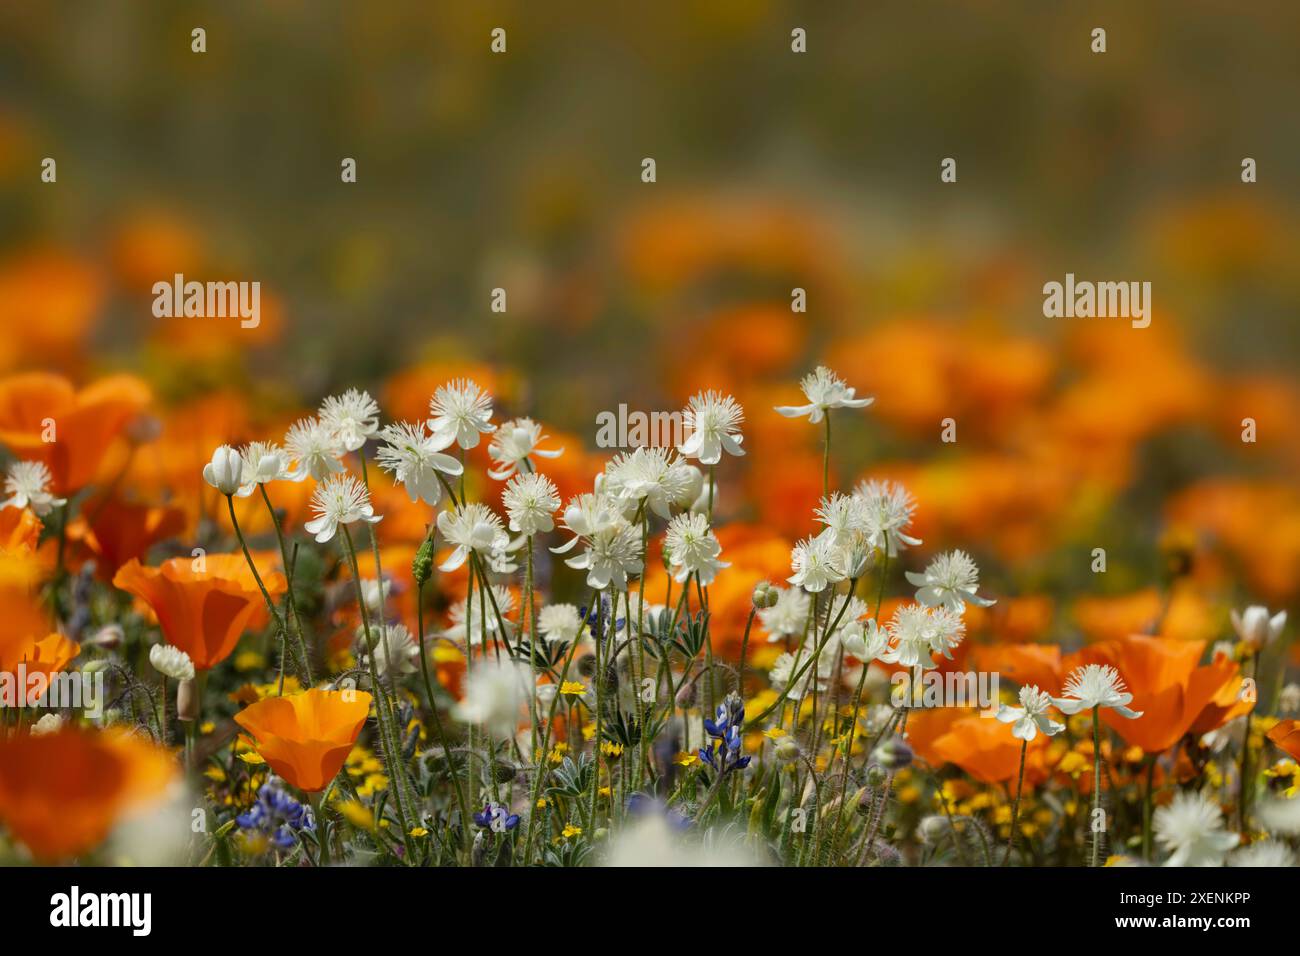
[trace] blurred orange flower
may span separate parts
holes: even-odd
[[[204,557],[205,569],[195,570],[195,559],[185,557],[169,559],[159,567],[146,567],[134,558],[117,571],[112,582],[115,586],[138,597],[154,611],[166,641],[185,651],[199,670],[208,670],[230,655],[245,629],[263,625],[268,619],[263,598],[241,554],[209,554]],[[272,598],[284,593],[287,583],[283,573],[266,571],[259,561],[259,572]]]
[[[95,731],[69,727],[52,734],[37,736],[15,734],[0,740],[0,817],[16,839],[28,847],[39,861],[49,863],[95,849],[119,820],[159,800],[177,772],[169,753],[141,738],[115,730]]]
[[[30,509],[2,508],[0,512],[0,554],[30,554],[35,551],[43,526],[42,522]]]
[[[1291,719],[1278,722],[1267,734],[1268,739],[1295,759],[1300,760],[1300,721]]]
[[[159,542],[182,533],[186,525],[186,515],[182,509],[166,506],[158,507],[128,502],[116,497],[103,501],[91,501],[84,506],[82,514],[68,526],[67,535],[70,542],[80,545],[88,557],[96,559],[96,575],[109,580],[117,569],[133,558],[143,560],[152,546]]]
[[[140,379],[129,376],[117,376],[101,379],[79,391],[64,377],[35,371],[0,380],[0,439],[18,458],[44,462],[51,471],[53,491],[66,497],[94,481],[109,450],[130,423],[151,401],[150,389]]]
[[[371,695],[361,691],[329,691],[313,689],[301,693],[279,697],[267,697],[235,715],[234,720],[252,735],[258,752],[277,774],[301,790],[314,793],[325,789],[339,771],[351,750],[369,713]]]

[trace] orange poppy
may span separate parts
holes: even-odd
[[[234,720],[252,735],[257,750],[275,772],[297,788],[309,792],[320,792],[333,780],[351,751],[369,712],[371,694],[359,691],[329,691],[312,689],[301,693],[279,697],[267,697],[235,715]]]
[[[143,560],[153,545],[168,538],[182,534],[186,525],[186,514],[182,509],[169,506],[158,507],[124,501],[118,498],[111,498],[105,501],[88,503],[83,510],[84,514],[68,525],[68,540],[82,546],[89,557],[96,559],[97,573],[107,580],[120,567],[133,558]]]
[[[36,549],[43,526],[42,522],[30,509],[2,508],[0,512],[0,553],[21,554],[32,554]]]
[[[48,863],[80,854],[96,848],[118,821],[159,799],[176,774],[176,766],[168,752],[139,737],[116,730],[94,731],[69,726],[53,734],[38,736],[19,734],[0,740],[0,818],[15,838],[27,846],[38,860]]]
[[[0,381],[0,440],[20,459],[42,461],[50,469],[54,493],[66,497],[93,481],[113,444],[131,422],[151,401],[150,389],[143,381],[131,376],[114,376],[100,380],[79,391],[64,377],[50,373],[37,372],[15,375]]]
[[[993,783],[1017,779],[1022,741],[1013,736],[1009,726],[996,720],[975,715],[963,717],[953,722],[946,732],[934,740],[931,746],[934,753],[944,762],[952,763],[982,782]],[[1027,746],[1025,768],[1026,784],[1032,784],[1046,778],[1044,755],[1049,738],[1039,733]]]
[[[46,676],[63,670],[79,651],[79,645],[57,633],[53,633],[50,619],[35,593],[39,571],[29,558],[0,557],[0,617],[6,624],[0,631],[0,671],[14,673],[22,662],[28,673],[43,672]]]
[[[1130,708],[1143,714],[1132,720],[1105,708],[1102,719],[1128,743],[1152,754],[1168,749],[1189,732],[1205,733],[1254,708],[1252,702],[1240,699],[1241,679],[1238,665],[1222,657],[1207,665],[1199,666],[1205,642],[1146,636],[1134,636],[1085,647],[1068,664],[1109,664],[1117,669],[1133,696]]]
[[[1268,739],[1295,759],[1300,760],[1300,721],[1292,719],[1278,722],[1267,734]]]
[[[170,559],[157,568],[142,566],[138,559],[133,559],[119,569],[113,579],[113,585],[134,595],[153,610],[167,642],[185,651],[199,670],[208,670],[229,656],[246,629],[262,626],[269,620],[263,598],[242,554],[209,554],[204,559],[204,570],[195,570],[195,560],[183,557]],[[275,598],[285,592],[288,584],[283,574],[258,567],[267,591]]]
[[[1059,646],[1052,644],[1019,643],[1015,644],[973,645],[970,651],[971,664],[978,670],[998,674],[1019,686],[1035,685],[1047,693],[1059,695],[1062,689],[1062,656]]]

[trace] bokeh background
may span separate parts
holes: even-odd
[[[747,408],[747,459],[729,464],[720,495],[725,549],[740,569],[775,576],[820,494],[820,433],[769,411],[798,400],[797,377],[824,361],[877,403],[838,432],[834,464],[841,484],[869,475],[903,478],[919,500],[916,531],[931,553],[953,544],[975,553],[1000,604],[983,623],[999,640],[1094,640],[1149,629],[1208,640],[1225,635],[1227,607],[1251,600],[1294,609],[1300,570],[1299,252],[1299,8],[1293,3],[792,3],[746,0],[641,5],[577,3],[120,2],[0,6],[0,375],[54,370],[78,385],[124,370],[148,382],[159,435],[103,464],[122,494],[169,502],[186,514],[185,541],[200,533],[206,505],[198,471],[216,443],[272,437],[331,390],[368,387],[391,417],[422,417],[435,385],[469,373],[497,394],[498,417],[532,414],[567,451],[554,476],[566,495],[586,487],[603,460],[593,447],[599,410],[675,408],[701,386],[731,390]],[[1152,282],[1156,315],[1145,331],[1120,320],[1044,319],[1041,286],[1070,272],[1082,279]],[[150,286],[179,272],[191,279],[261,280],[263,323],[152,317]],[[415,516],[383,525],[388,546],[422,532]],[[958,159],[958,183],[939,183],[940,159]],[[507,29],[507,54],[489,52],[491,28]],[[807,29],[808,54],[790,52],[791,28]],[[1240,182],[1242,157],[1258,161],[1259,183]],[[1107,574],[1091,573],[1091,548],[1107,548]],[[1092,54],[1089,31],[1107,28],[1108,52]],[[358,183],[340,182],[342,158],[357,159]],[[794,286],[808,290],[807,314],[789,310]],[[942,418],[957,420],[958,442],[939,442]],[[207,53],[190,52],[190,29],[207,30]],[[508,290],[508,312],[489,310],[492,288]],[[38,177],[45,156],[58,160],[56,185]],[[1243,417],[1258,421],[1258,442],[1240,441]],[[639,181],[645,156],[656,158],[658,182]],[[738,602],[756,576],[735,572]]]

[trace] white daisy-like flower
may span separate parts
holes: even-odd
[[[361,521],[373,524],[381,521],[383,517],[375,514],[365,485],[349,473],[329,476],[314,489],[309,505],[316,516],[304,524],[304,530],[314,535],[317,542],[322,543],[327,542],[335,536],[339,526]]]
[[[664,546],[664,551],[672,568],[674,578],[678,583],[685,582],[693,573],[701,586],[709,586],[720,570],[731,565],[718,559],[722,548],[713,532],[705,515],[696,513],[682,513],[673,518],[667,527]]]
[[[155,644],[150,648],[149,657],[150,663],[155,669],[168,678],[180,681],[189,680],[195,678],[195,668],[192,660],[186,652],[177,647],[167,644]]]
[[[1239,612],[1235,609],[1229,611],[1232,625],[1240,640],[1252,650],[1258,651],[1277,639],[1286,623],[1287,611],[1281,611],[1271,616],[1265,606],[1255,605],[1246,608],[1244,612]]]
[[[901,484],[889,481],[870,480],[860,483],[853,493],[864,502],[863,519],[867,541],[872,547],[884,552],[891,558],[895,557],[901,548],[921,545],[921,540],[907,534],[915,508],[915,502],[911,495]]]
[[[534,693],[534,680],[528,666],[511,660],[488,660],[473,669],[466,678],[464,696],[452,712],[458,721],[482,726],[497,738],[512,735],[522,719],[524,706]]]
[[[38,516],[45,516],[55,508],[66,504],[66,499],[56,497],[48,490],[52,479],[49,469],[42,461],[15,461],[8,469],[5,481],[5,491],[9,496],[0,507],[29,508]]]
[[[953,659],[952,651],[961,643],[965,635],[965,625],[960,614],[945,607],[936,607],[929,610],[932,623],[931,627],[930,642],[933,652],[941,654],[949,660]]]
[[[1027,741],[1032,741],[1040,731],[1050,737],[1065,729],[1065,724],[1052,720],[1048,715],[1048,710],[1053,703],[1050,695],[1042,691],[1035,685],[1026,685],[1021,687],[1019,694],[1020,708],[1012,707],[1005,704],[1001,705],[995,716],[1000,722],[1013,724],[1012,733],[1014,737]]]
[[[496,464],[496,468],[488,471],[489,476],[496,480],[506,480],[527,462],[529,472],[534,469],[532,456],[548,459],[558,458],[563,452],[563,448],[552,450],[539,448],[540,444],[549,437],[542,433],[542,425],[529,418],[523,417],[504,422],[498,427],[489,444],[489,455]]]
[[[553,604],[542,608],[538,616],[538,628],[541,635],[546,641],[570,643],[580,636],[585,626],[577,607],[571,604]]]
[[[911,604],[897,607],[887,626],[889,646],[879,657],[882,661],[910,668],[919,666],[924,667],[933,667],[934,638],[936,633],[936,622],[930,611],[919,605]]]
[[[248,497],[255,489],[255,483],[246,479],[246,463],[239,451],[228,445],[222,445],[214,450],[210,462],[203,467],[203,479],[222,494],[227,496]]]
[[[767,633],[769,643],[774,643],[784,638],[802,635],[808,626],[812,600],[809,594],[801,588],[777,588],[778,594],[777,602],[773,607],[760,609],[757,613],[762,626]]]
[[[1115,668],[1109,665],[1088,664],[1077,668],[1070,674],[1064,686],[1063,697],[1053,699],[1053,704],[1067,716],[1097,707],[1108,707],[1125,717],[1131,719],[1141,717],[1143,712],[1135,712],[1127,706],[1132,700],[1132,694],[1127,692],[1124,682]]]
[[[430,403],[431,418],[429,424],[435,435],[453,440],[463,449],[471,449],[479,444],[481,434],[495,432],[496,426],[490,422],[493,413],[492,397],[470,379],[458,379],[439,387]]]
[[[502,493],[502,503],[506,510],[511,531],[527,536],[550,531],[554,528],[554,513],[559,509],[561,502],[557,488],[549,478],[539,473],[515,474],[509,481]]]
[[[691,398],[682,414],[684,428],[689,433],[687,440],[677,449],[683,457],[696,458],[703,464],[714,465],[720,461],[724,452],[734,456],[742,456],[746,453],[741,446],[744,440],[739,428],[744,420],[743,408],[732,396],[709,390],[697,394]]]
[[[865,621],[855,620],[841,628],[839,632],[844,650],[863,665],[882,658],[887,651],[889,644],[889,634],[887,629],[879,627],[875,619]]]
[[[996,601],[979,597],[976,593],[979,579],[979,570],[972,558],[960,549],[938,555],[933,559],[922,573],[906,572],[906,579],[917,588],[916,600],[926,607],[943,606],[957,613],[963,612],[967,603],[982,607],[992,606]]]
[[[373,578],[364,578],[361,583],[361,590],[366,607],[373,613],[378,615],[383,611],[392,588],[392,581],[385,577],[382,582]]]
[[[1239,836],[1226,830],[1220,806],[1202,793],[1182,791],[1175,794],[1171,803],[1156,809],[1153,819],[1156,840],[1171,852],[1165,866],[1223,866],[1225,854],[1238,845]]]
[[[367,392],[353,388],[347,390],[342,396],[328,396],[319,408],[319,420],[346,451],[355,451],[361,448],[366,441],[378,434],[380,408]]]
[[[1293,835],[1300,834],[1300,798],[1294,797],[1287,799],[1264,799],[1258,806],[1257,815],[1263,826],[1274,834],[1282,834]]]
[[[296,468],[291,467],[291,454],[275,443],[255,441],[248,444],[240,451],[245,465],[243,474],[246,481],[255,485],[279,480],[300,481],[306,477],[306,469],[300,466]]]
[[[605,468],[605,489],[609,494],[625,503],[625,514],[631,511],[642,501],[656,514],[665,519],[671,518],[671,505],[688,500],[693,480],[687,465],[670,449],[659,447],[640,447],[629,453],[618,454]]]
[[[825,413],[833,408],[865,408],[873,402],[873,398],[855,399],[855,388],[847,386],[845,381],[825,366],[818,366],[814,371],[803,378],[800,385],[809,403],[802,406],[779,406],[775,408],[778,413],[788,418],[807,417],[812,424],[820,423]]]
[[[65,724],[64,718],[55,711],[44,715],[32,725],[29,731],[29,736],[38,737],[59,732]]]
[[[811,693],[815,685],[818,691],[823,690],[834,669],[834,654],[828,656],[823,649],[815,664],[811,662],[809,654],[800,652],[792,653],[787,652],[778,656],[769,671],[769,679],[775,690],[782,691],[790,685],[788,696],[792,699],[799,700]]]
[[[438,514],[437,525],[440,534],[456,548],[453,552],[439,567],[444,572],[452,571],[462,566],[473,552],[487,558],[495,552],[504,552],[509,546],[509,536],[500,518],[487,506],[480,503],[463,503],[452,510]]]
[[[438,473],[457,477],[463,473],[463,466],[459,460],[441,451],[451,443],[445,438],[428,433],[425,423],[398,422],[386,426],[379,434],[381,443],[376,452],[376,460],[380,467],[393,475],[395,481],[404,487],[411,501],[421,501],[434,507],[440,502],[443,488]]]
[[[604,528],[589,537],[584,537],[585,549],[580,555],[566,559],[566,565],[577,570],[587,570],[587,586],[602,590],[612,585],[621,590],[627,587],[629,574],[639,574],[643,566],[640,551],[640,535],[626,520],[620,519],[618,523]]]
[[[285,447],[296,463],[296,467],[317,481],[321,481],[330,476],[345,471],[341,460],[344,450],[336,435],[317,418],[302,418],[293,424],[285,435]]]
[[[1276,840],[1269,839],[1261,841],[1233,851],[1228,858],[1228,865],[1232,867],[1291,867],[1296,865],[1296,856],[1287,845]]]
[[[513,592],[501,585],[492,585],[491,598],[483,597],[476,591],[471,615],[465,599],[458,600],[449,610],[450,625],[443,633],[445,637],[458,642],[465,642],[467,637],[473,646],[482,643],[485,626],[489,643],[498,639],[508,642],[513,639],[514,623],[509,618],[515,607]],[[493,607],[493,600],[502,617],[499,622]],[[467,622],[473,632],[467,635]]]
[[[817,519],[825,528],[818,536],[828,538],[836,548],[847,551],[865,536],[867,529],[865,513],[865,503],[862,498],[837,492],[822,500],[815,514]]]
[[[592,493],[582,493],[571,499],[561,518],[562,525],[574,535],[567,543],[550,549],[553,553],[562,554],[571,550],[584,539],[588,539],[601,531],[618,525],[623,519],[618,504],[606,494],[600,491]]]
[[[375,646],[375,666],[378,676],[384,677],[390,674],[401,675],[413,674],[419,669],[420,649],[417,639],[406,626],[400,623],[388,623],[381,627],[372,626],[370,636]],[[363,653],[367,651],[367,642],[363,626],[357,630],[358,645]]]
[[[845,579],[846,574],[842,561],[842,555],[828,538],[813,537],[800,542],[792,549],[791,562],[793,574],[786,581],[813,593],[817,593],[829,586]]]

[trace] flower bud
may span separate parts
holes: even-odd
[[[182,721],[192,721],[198,718],[200,707],[200,702],[196,679],[190,678],[180,682],[177,691],[177,718]]]
[[[237,450],[228,445],[222,445],[213,451],[211,461],[203,467],[203,476],[206,482],[224,495],[231,496],[238,492],[242,483],[243,471],[243,459]]]
[[[760,582],[754,587],[752,599],[754,608],[759,609],[767,609],[776,605],[780,592],[769,582],[765,580]]]
[[[775,755],[779,762],[783,764],[788,764],[800,758],[801,752],[797,742],[791,737],[787,736],[780,739],[776,744],[774,750]]]
[[[874,764],[868,768],[866,775],[866,780],[869,787],[873,789],[880,787],[884,784],[888,776],[885,770],[879,765]]]
[[[88,644],[108,650],[116,649],[122,642],[124,638],[124,632],[122,626],[115,623],[104,626],[86,640]]]
[[[694,681],[687,681],[678,691],[675,699],[678,707],[684,710],[688,710],[695,706],[697,699],[697,689]]]
[[[909,766],[912,762],[914,755],[912,749],[905,739],[896,735],[878,745],[873,755],[877,763],[886,770],[890,772],[896,772]]]
[[[426,537],[417,551],[412,563],[412,574],[415,584],[419,587],[429,580],[432,573],[434,545],[431,537]]]

